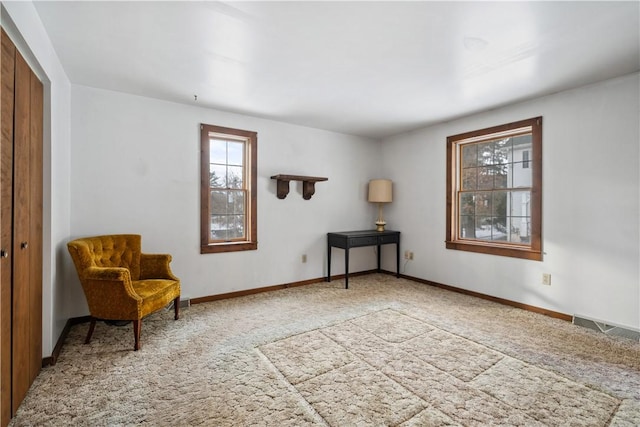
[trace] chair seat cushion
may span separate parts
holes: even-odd
[[[180,296],[180,282],[175,280],[161,279],[147,279],[143,280],[132,281],[132,285],[136,294],[142,298],[141,316],[143,317],[161,308],[166,306],[175,299]]]

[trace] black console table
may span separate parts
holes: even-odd
[[[342,248],[345,252],[345,289],[348,289],[349,267],[349,252],[350,248],[369,246],[377,246],[377,269],[380,273],[380,245],[396,243],[396,277],[400,277],[400,231],[395,231],[387,230],[380,232],[373,230],[367,230],[365,231],[333,232],[327,233],[328,245],[328,259],[327,282],[331,282],[331,251],[332,247]]]

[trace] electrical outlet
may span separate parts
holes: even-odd
[[[410,251],[409,250],[405,250],[404,254],[404,258],[405,260],[409,260],[410,255]]]
[[[542,285],[550,286],[551,284],[551,274],[545,273],[543,273],[542,276]]]
[[[407,259],[412,260],[414,259],[414,254],[413,252],[409,252],[409,258]]]
[[[303,254],[301,258],[301,262],[304,263],[308,262],[307,261],[307,255],[305,254]]]

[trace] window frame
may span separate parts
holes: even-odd
[[[542,241],[542,116],[528,119],[447,137],[446,172],[446,235],[445,244],[447,249],[459,250],[539,261],[543,260]],[[473,138],[475,142],[487,141],[495,138],[497,134],[516,130],[524,127],[531,127],[532,143],[531,154],[528,163],[532,173],[531,194],[531,222],[530,245],[522,245],[506,242],[475,240],[459,238],[459,215],[458,196],[460,183],[459,146],[463,145],[464,141]]]
[[[253,250],[257,250],[257,132],[242,130],[201,123],[200,127],[201,131],[201,174],[200,249],[200,254]],[[221,242],[211,242],[210,237],[211,233],[210,178],[210,133],[219,134],[223,139],[225,135],[233,141],[241,141],[245,143],[244,151],[243,188],[246,193],[244,210],[245,214],[245,238]]]

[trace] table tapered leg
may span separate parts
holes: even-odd
[[[349,267],[349,248],[345,249],[345,289],[348,289],[349,268]]]

